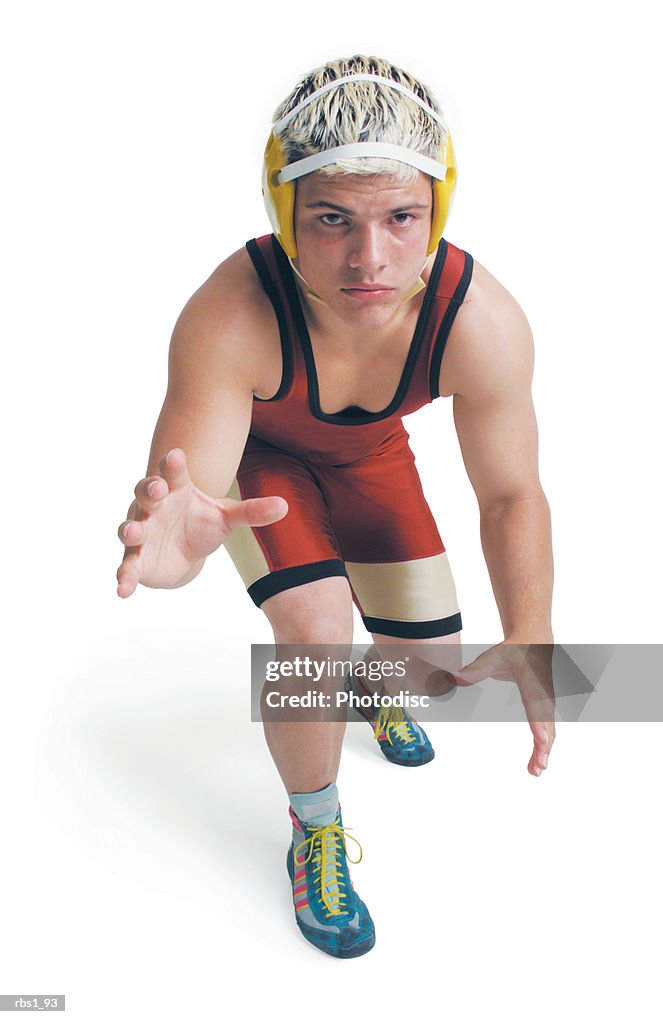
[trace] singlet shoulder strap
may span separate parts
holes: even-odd
[[[443,268],[435,288],[435,302],[429,318],[428,327],[430,337],[428,384],[431,400],[440,396],[439,379],[442,359],[449,334],[459,308],[463,302],[472,277],[474,258],[467,252],[444,240],[447,249]]]
[[[246,242],[246,247],[262,286],[265,291],[273,302],[281,303],[278,286],[281,276],[271,242],[272,236],[267,235],[252,239]]]
[[[286,295],[281,272],[272,243],[273,235],[266,235],[246,241],[246,247],[262,286],[272,305],[276,316],[280,335],[283,368],[280,386],[275,395],[268,399],[261,399],[254,395],[254,401],[273,402],[283,397],[289,389],[293,373],[293,362],[292,339],[295,328],[289,303]]]

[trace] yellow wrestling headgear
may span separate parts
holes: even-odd
[[[273,125],[264,156],[262,192],[267,212],[277,239],[290,259],[298,258],[294,227],[295,182],[297,178],[340,160],[355,157],[376,157],[395,160],[415,167],[433,178],[433,206],[427,256],[434,252],[442,236],[449,210],[456,181],[456,165],[450,134],[442,117],[410,89],[386,77],[367,73],[361,73],[340,77],[313,92]],[[329,149],[304,158],[287,165],[279,136],[281,131],[298,112],[322,94],[345,83],[357,81],[372,81],[381,83],[409,97],[445,129],[445,136],[438,161],[401,146],[376,142],[358,142]]]

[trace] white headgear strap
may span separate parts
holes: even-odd
[[[286,166],[278,173],[278,182],[282,184],[344,159],[359,157],[375,157],[394,160],[408,164],[437,179],[445,180],[447,169],[447,165],[400,146],[386,143],[366,142],[343,145],[311,155]]]

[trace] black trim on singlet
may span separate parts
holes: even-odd
[[[407,393],[424,335],[435,293],[444,265],[448,248],[448,244],[445,239],[441,239],[427,286],[408,354],[396,392],[392,400],[384,410],[376,413],[369,413],[357,406],[347,408],[361,411],[357,413],[344,411],[334,414],[327,414],[320,407],[318,379],[310,336],[303,312],[293,272],[285,252],[272,235],[273,245],[292,312],[298,331],[307,371],[309,408],[314,418],[329,423],[355,425],[361,425],[383,420],[397,412]]]
[[[281,299],[273,282],[266,262],[255,239],[246,242],[246,247],[262,286],[272,304],[277,320],[280,337],[282,360],[282,369],[281,380],[278,390],[271,398],[263,399],[254,395],[253,400],[259,402],[273,402],[281,398],[287,391],[292,380],[293,364],[290,339],[288,333],[286,316]]]
[[[429,388],[432,400],[440,397],[439,383],[441,366],[443,356],[450,331],[458,311],[464,299],[472,277],[474,261],[470,253],[464,252],[465,260],[463,272],[448,306],[433,345],[429,382]]]
[[[337,559],[326,559],[289,568],[274,571],[258,580],[247,588],[249,595],[258,607],[268,598],[289,589],[320,579],[339,576],[347,577],[347,572],[344,561]]]
[[[436,637],[449,635],[462,630],[462,621],[460,612],[442,619],[414,622],[410,622],[362,616],[363,622],[368,632],[408,639],[432,639]]]

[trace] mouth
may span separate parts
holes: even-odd
[[[343,293],[349,296],[360,300],[381,298],[392,293],[395,289],[379,284],[367,286],[360,286],[340,289]]]

